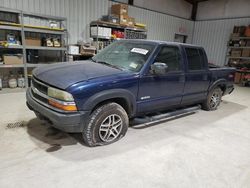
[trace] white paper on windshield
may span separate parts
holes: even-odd
[[[140,48],[134,48],[130,51],[132,52],[141,54],[146,55],[148,52],[148,50]]]
[[[130,65],[129,66],[135,69],[137,68],[138,64],[134,63],[130,63]]]

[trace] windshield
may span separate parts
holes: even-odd
[[[118,41],[113,43],[104,49],[92,58],[92,60],[98,63],[104,63],[108,65],[121,68],[127,70],[131,71],[136,72],[140,71],[141,69],[148,59],[148,58],[156,46],[152,44],[147,44],[138,42],[128,41]]]

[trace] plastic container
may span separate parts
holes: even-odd
[[[25,86],[25,80],[22,74],[19,74],[19,76],[17,80],[18,87],[20,88],[24,88]]]
[[[17,88],[17,81],[13,74],[11,74],[8,81],[8,84],[10,88]]]

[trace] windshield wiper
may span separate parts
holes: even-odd
[[[112,64],[110,64],[104,61],[95,61],[92,59],[95,63],[98,63],[106,65],[111,67],[114,68],[121,70],[124,70],[120,67]]]

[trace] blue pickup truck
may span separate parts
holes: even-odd
[[[27,91],[27,105],[40,119],[44,119],[48,121],[55,127],[66,132],[77,132],[81,133],[85,142],[88,146],[93,146],[109,144],[117,141],[123,137],[126,133],[129,125],[129,120],[133,118],[141,115],[173,108],[197,104],[201,104],[202,108],[206,110],[216,110],[220,103],[223,95],[231,93],[234,89],[233,82],[235,69],[229,68],[221,68],[213,66],[209,66],[206,54],[202,47],[177,43],[159,41],[137,40],[122,40],[113,43],[104,49],[90,60],[80,62],[55,64],[38,68],[33,71],[32,85]]]

